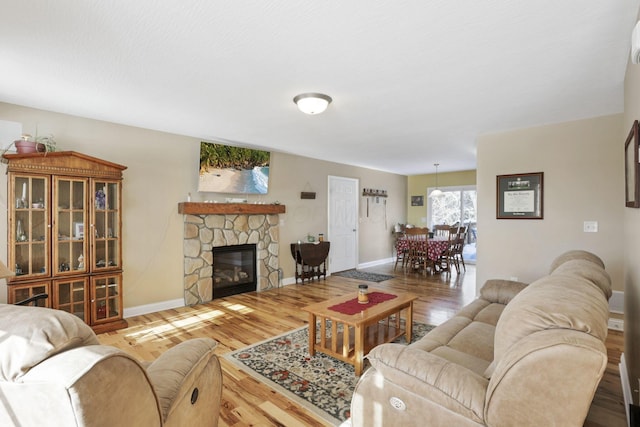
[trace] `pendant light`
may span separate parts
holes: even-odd
[[[438,169],[439,163],[435,163],[434,165],[436,169],[436,188],[431,192],[429,196],[430,198],[442,196],[444,193],[439,189],[438,184]]]

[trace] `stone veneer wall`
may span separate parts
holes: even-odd
[[[257,287],[258,291],[274,288],[278,286],[279,280],[279,263],[278,259],[279,245],[279,219],[277,214],[245,214],[229,215],[218,214],[214,215],[185,215],[183,248],[184,256],[184,292],[186,305],[193,305],[213,300],[213,294],[212,270],[213,258],[212,247],[246,244],[257,244]]]

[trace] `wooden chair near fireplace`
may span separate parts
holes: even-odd
[[[292,243],[290,247],[292,256],[296,262],[295,271],[295,280],[301,279],[302,284],[306,280],[320,279],[320,277],[326,278],[327,267],[326,263],[331,243],[327,241],[312,243]]]

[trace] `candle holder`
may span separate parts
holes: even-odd
[[[366,304],[369,302],[368,293],[368,285],[364,284],[362,284],[358,286],[358,303],[362,304]]]

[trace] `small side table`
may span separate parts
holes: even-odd
[[[304,285],[305,278],[310,281],[321,277],[326,278],[326,260],[328,256],[330,248],[330,242],[324,241],[313,243],[292,243],[290,246],[292,256],[296,262],[295,275],[296,283],[299,278]]]

